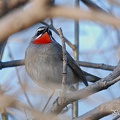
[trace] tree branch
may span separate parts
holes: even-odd
[[[0,0],[0,17],[1,17],[7,13],[11,11],[9,10],[11,10],[20,6],[26,3],[28,0]]]
[[[110,114],[115,114],[116,113],[116,115],[119,114],[120,110],[120,106],[119,108],[120,102],[120,97],[118,98],[113,100],[109,102],[102,104],[99,106],[90,111],[75,119],[72,120],[97,120],[102,118]],[[116,110],[117,111],[119,112],[117,114]]]
[[[113,66],[104,64],[96,63],[87,62],[79,61],[75,61],[79,64],[78,65],[85,67],[93,68],[107,70],[113,71],[114,70],[116,66]],[[13,61],[4,62],[0,62],[0,69],[10,67],[14,67],[24,65],[24,60],[11,60]]]
[[[11,60],[13,61],[4,62],[0,62],[0,69],[4,68],[13,67],[24,65],[24,60]]]
[[[98,63],[94,63],[81,61],[77,61],[78,65],[81,66],[91,68],[100,69],[112,71],[114,70],[116,66],[107,65],[102,63],[103,64]]]
[[[87,0],[79,0],[81,1],[91,9],[97,10],[100,11],[108,13],[104,10],[99,6],[90,0],[89,1]]]
[[[25,8],[25,9],[20,8],[15,11],[13,11],[5,16],[1,18],[0,23],[0,43],[10,36],[11,35],[17,32],[29,27],[34,24],[44,20],[45,19],[49,17],[51,18],[60,17],[68,18],[77,20],[86,19],[86,20],[99,21],[106,24],[113,25],[117,27],[120,26],[120,19],[102,12],[94,11],[93,10],[89,11],[84,10],[79,8],[75,8],[63,6],[53,6],[51,5],[51,1],[47,0],[33,0],[35,1],[31,1],[26,5],[30,5]],[[12,29],[12,30],[10,29],[11,27]]]
[[[88,87],[82,89],[75,92],[66,94],[66,100],[63,105],[62,103],[61,105],[60,101],[60,97],[55,103],[54,101],[54,105],[51,107],[50,111],[51,113],[55,113],[59,114],[63,109],[64,107],[71,103],[84,98],[91,95],[95,93],[106,89],[120,80],[120,75],[119,77],[120,73],[120,61],[117,66],[112,73],[111,73],[106,77],[98,81],[93,84],[88,86]]]
[[[17,32],[29,27],[34,24],[39,22],[42,21],[47,18],[49,9],[50,1],[46,0],[36,0],[32,1],[34,0],[30,1],[28,5],[30,5],[25,8],[26,9],[21,8],[15,9],[17,10],[10,12],[12,13],[5,15],[7,16],[2,17],[0,21],[0,43],[10,36],[11,35]],[[11,27],[12,29],[12,30],[10,29]]]
[[[60,97],[61,97],[61,104],[64,103],[66,97],[67,85],[67,55],[65,43],[64,38],[61,27],[60,29],[57,30],[61,39],[62,43],[62,47],[63,59],[63,65],[62,76],[63,74],[62,79],[62,93]]]

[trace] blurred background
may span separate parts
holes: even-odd
[[[88,21],[83,20],[79,21],[79,60],[82,61],[90,62],[95,63],[102,63],[110,65],[116,66],[119,60],[120,42],[120,30],[114,27],[102,24],[98,22]],[[46,103],[50,95],[50,93],[48,93],[41,88],[39,87],[33,82],[32,81],[27,74],[24,66],[19,67],[7,68],[1,70],[0,73],[1,78],[0,82],[0,86],[4,93],[10,95],[15,96],[15,98],[24,103],[29,105],[35,109],[39,111],[41,111]],[[2,61],[18,60],[23,59],[24,59],[26,47],[27,47],[31,39],[31,38],[35,33],[37,28],[43,25],[39,23],[25,30],[15,34],[9,37],[9,39],[5,48],[4,55]],[[105,102],[109,101],[115,98],[119,97],[119,95],[117,91],[119,91],[120,85],[119,83],[117,83],[105,90],[90,96],[85,99],[79,101],[79,115],[81,115],[101,104]],[[55,18],[57,19],[53,19],[53,24],[56,29],[60,28],[61,27],[66,38],[74,44],[75,36],[75,21],[62,18]],[[115,16],[119,16],[120,12],[119,6],[117,4],[113,4],[108,0],[93,0],[93,2],[99,6],[107,12],[114,15]],[[28,111],[23,112],[18,109],[12,108],[8,108],[7,110],[9,113],[9,120],[32,120],[32,116],[29,115]],[[111,71],[89,68],[81,67],[83,70],[93,74],[102,78],[108,75]],[[69,6],[75,6],[75,1],[73,0],[55,0],[55,4]],[[71,119],[71,110],[72,108],[70,104],[68,107],[70,109],[59,117],[63,117],[67,119]],[[59,94],[59,91],[56,91],[47,108],[46,111],[49,110],[50,107]],[[61,45],[61,41],[57,34],[53,32],[53,35],[57,42],[58,41]],[[79,6],[84,9],[88,9],[88,8],[83,2],[82,4],[81,0],[79,2]],[[72,49],[68,46],[67,45],[67,50],[74,58],[74,54]],[[115,116],[111,115],[106,117],[105,117],[101,120],[106,120],[111,119]],[[25,91],[21,88],[21,84],[25,87]],[[49,24],[50,20],[48,19],[44,21]],[[79,89],[80,89],[85,86],[84,85],[80,85]],[[28,98],[27,99],[25,94],[27,94]]]

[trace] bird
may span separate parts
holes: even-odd
[[[51,89],[61,89],[62,83],[62,75],[63,59],[62,46],[53,38],[52,33],[52,32],[48,26],[42,26],[38,28],[35,34],[32,38],[26,50],[25,55],[25,67],[27,72],[34,82],[42,88],[50,90]],[[85,74],[81,69],[74,59],[71,56],[67,51],[67,84],[68,88],[69,88],[76,83],[81,82],[82,82],[86,85],[84,86],[88,86],[88,83],[86,79]]]

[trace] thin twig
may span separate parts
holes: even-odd
[[[116,66],[109,65],[101,63],[96,63],[81,61],[76,61],[80,67],[81,66],[91,68],[100,69],[104,70],[108,70],[113,71],[114,70]],[[24,59],[22,60],[15,60],[4,62],[0,62],[0,69],[11,67],[15,67],[24,65]]]
[[[63,70],[62,75],[63,73],[62,85],[63,91],[64,91],[66,87],[65,87],[67,83],[67,58],[66,47],[64,38],[61,27],[60,29],[57,30],[62,41],[62,45],[63,59]]]
[[[21,89],[22,89],[27,101],[31,108],[33,108],[33,107],[26,92],[24,88],[24,84],[23,86],[19,73],[19,72],[17,68],[15,68],[18,79],[19,83],[21,87]],[[14,59],[9,46],[8,45],[9,53],[9,54],[12,60]]]
[[[1,62],[0,63],[0,69],[11,67],[15,67],[24,65],[24,60],[11,60],[13,61]]]
[[[78,65],[81,66],[91,68],[100,69],[112,71],[114,70],[116,66],[107,65],[102,63],[103,64],[98,63],[94,63],[81,61],[77,61]]]
[[[63,59],[63,67],[62,76],[63,74],[62,79],[62,91],[61,98],[63,104],[66,94],[67,89],[66,91],[67,88],[67,55],[65,43],[64,36],[63,37],[62,29],[60,28],[57,30],[61,39],[62,43],[62,47]]]

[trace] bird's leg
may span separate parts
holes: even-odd
[[[42,111],[43,112],[44,112],[48,104],[53,96],[55,92],[55,90],[52,90],[52,92],[48,100],[47,101],[47,102]]]

